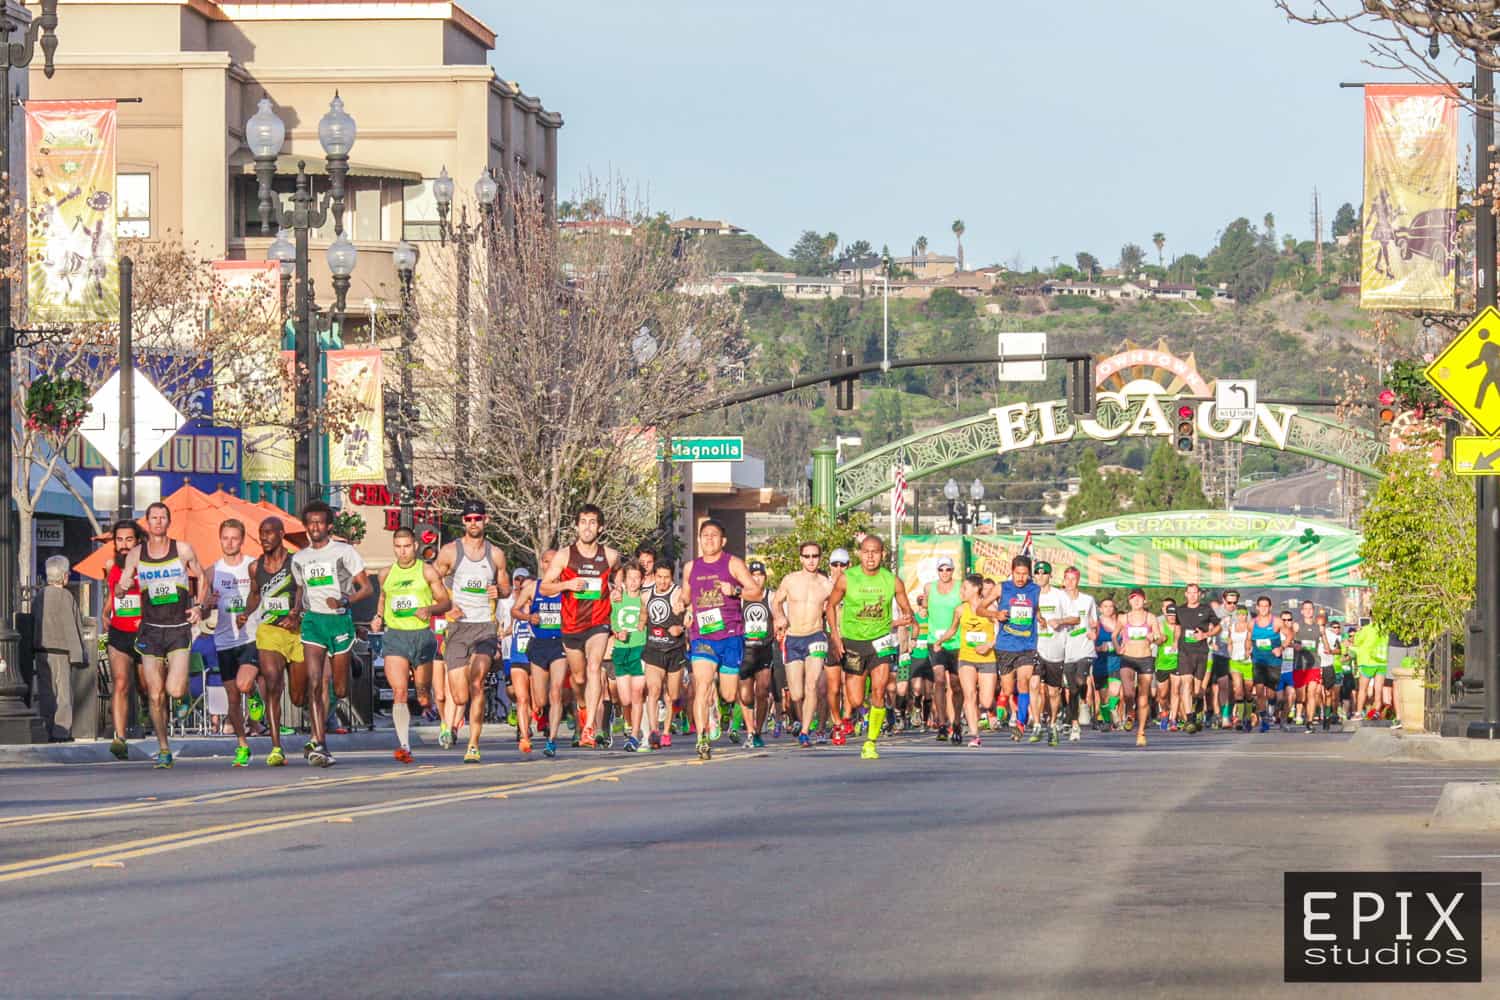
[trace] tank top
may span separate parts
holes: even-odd
[[[911,656],[912,660],[925,661],[929,658],[930,637],[928,633],[928,616],[913,608],[913,615],[914,623]]]
[[[1341,637],[1334,634],[1332,629],[1325,627],[1322,631],[1325,642],[1330,652],[1324,652],[1320,646],[1320,667],[1333,667],[1339,658]]]
[[[1273,663],[1277,662],[1277,655],[1274,651],[1276,647],[1280,645],[1280,636],[1273,617],[1271,625],[1262,625],[1252,620],[1251,636],[1252,648],[1252,659],[1263,664]]]
[[[844,638],[859,641],[876,641],[890,636],[893,615],[891,610],[895,589],[895,575],[883,565],[873,574],[866,574],[862,568],[850,568],[844,575],[846,590],[841,606],[841,630]]]
[[[434,602],[431,588],[424,574],[426,563],[415,559],[410,566],[402,567],[398,562],[390,567],[384,585],[386,615],[385,620],[386,627],[398,631],[415,631],[427,629],[430,624],[416,615],[417,609],[431,606]]]
[[[290,613],[294,605],[296,585],[291,572],[292,559],[289,553],[283,553],[281,567],[274,572],[268,571],[264,564],[264,556],[256,560],[253,578],[253,585],[260,595],[257,611],[263,621],[274,622],[284,618]]]
[[[141,621],[142,609],[142,597],[138,580],[133,583],[125,597],[115,597],[115,589],[122,575],[123,567],[117,564],[112,564],[107,577],[108,592],[110,599],[109,628],[130,633],[138,632]]]
[[[1299,648],[1314,653],[1318,651],[1322,634],[1322,630],[1315,622],[1310,624],[1299,620],[1296,626],[1296,640]]]
[[[462,611],[462,621],[469,622],[489,623],[495,620],[494,603],[488,596],[488,589],[495,581],[496,567],[492,559],[492,546],[485,540],[481,558],[477,560],[468,557],[462,540],[457,540],[455,544],[457,558],[452,576],[448,582],[454,607]]]
[[[535,635],[535,631],[529,621],[520,620],[513,623],[508,661],[512,663],[524,663],[528,660],[527,651],[531,641]]]
[[[673,604],[678,588],[674,585],[668,592],[660,593],[652,589],[646,596],[647,642],[653,649],[671,650],[682,646],[685,640],[683,635],[673,635],[670,631],[671,627],[683,625],[682,615],[674,610]]]
[[[959,629],[955,637],[959,639],[959,660],[982,661],[991,657],[991,653],[980,654],[975,647],[982,645],[992,646],[995,636],[995,624],[992,619],[976,613],[966,606],[960,613],[959,622]]]
[[[1106,628],[1101,618],[1098,628],[1095,646],[1097,654],[1105,660],[1107,664],[1111,664],[1119,659],[1119,652],[1116,645],[1115,632]],[[1120,629],[1120,619],[1116,618],[1116,629]]]
[[[700,557],[690,563],[686,577],[692,596],[692,615],[687,624],[689,638],[717,640],[743,635],[743,625],[741,601],[738,597],[724,595],[718,586],[720,582],[739,585],[730,572],[731,555],[721,551],[717,559],[711,563]]]
[[[222,559],[216,561],[210,569],[213,589],[217,597],[217,613],[214,635],[215,650],[231,649],[252,642],[256,620],[248,619],[243,629],[238,622],[238,616],[245,611],[252,583],[249,572],[250,558],[243,558],[238,566],[230,566]]]
[[[954,611],[962,601],[959,585],[956,581],[948,594],[941,593],[935,582],[927,585],[926,598],[929,620],[936,623],[944,632],[953,619]],[[956,635],[940,647],[946,650],[955,650],[959,648],[960,638]]]
[[[744,602],[742,606],[744,625],[745,647],[750,648],[758,648],[769,645],[771,641],[771,615],[768,600],[764,599]]]
[[[533,591],[529,612],[539,616],[539,623],[531,627],[534,637],[546,639],[555,639],[560,637],[562,631],[563,595],[542,596],[538,585]]]
[[[622,632],[626,634],[625,640],[615,639],[615,646],[631,649],[644,645],[646,636],[643,624],[643,598],[639,595],[622,594],[621,599],[612,603],[611,616],[611,629],[616,632]]]
[[[589,581],[589,587],[582,591],[566,591],[561,594],[562,632],[576,635],[601,626],[607,626],[610,620],[610,598],[608,586],[608,555],[605,547],[600,543],[594,556],[584,556],[575,543],[569,546],[567,562],[559,578],[565,581],[580,578]]]
[[[145,624],[166,627],[179,627],[187,625],[187,615],[190,605],[187,570],[179,556],[176,539],[169,539],[166,554],[159,558],[149,557],[148,544],[141,547],[137,573],[145,600],[142,619]]]
[[[1156,657],[1156,665],[1158,670],[1166,670],[1175,669],[1178,661],[1178,655],[1176,642],[1177,636],[1177,628],[1163,621],[1160,626],[1164,638],[1163,643],[1159,646]]]
[[[1228,630],[1228,655],[1231,660],[1237,662],[1248,662],[1250,658],[1250,650],[1253,630],[1248,628],[1243,630],[1232,627]]]

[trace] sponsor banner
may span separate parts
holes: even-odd
[[[28,320],[35,324],[119,320],[118,263],[116,249],[116,103],[112,100],[27,101],[26,115],[28,206]]]
[[[937,564],[943,556],[953,559],[956,567],[964,566],[964,540],[958,535],[909,536],[900,538],[899,559],[899,574],[909,593],[913,597],[928,584],[937,581]]]
[[[331,351],[326,353],[327,379],[330,392],[338,391],[340,398],[353,399],[357,410],[352,426],[343,433],[330,436],[328,451],[328,481],[332,483],[359,482],[385,479],[382,388],[383,376],[382,352],[377,349]]]
[[[1450,87],[1430,85],[1371,85],[1365,87],[1365,140],[1361,286],[1361,307],[1372,309],[1452,309],[1455,299],[1457,232],[1457,101]]]
[[[293,480],[295,475],[294,438],[290,429],[294,414],[293,373],[295,369],[295,352],[288,350],[279,354],[285,373],[286,392],[279,413],[274,415],[281,423],[246,427],[242,432],[243,452],[243,478],[248,482],[281,482]]]

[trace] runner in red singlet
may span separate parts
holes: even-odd
[[[144,691],[144,680],[134,676],[142,661],[135,647],[135,639],[141,623],[142,604],[139,585],[132,586],[124,597],[115,597],[115,589],[128,554],[140,541],[140,529],[134,521],[118,521],[111,529],[114,551],[108,570],[106,599],[109,605],[107,642],[111,676],[111,703],[113,734],[110,751],[119,760],[127,759],[128,710],[132,683],[139,683]]]
[[[577,541],[556,553],[547,566],[539,586],[542,596],[562,595],[562,642],[566,654],[575,695],[584,693],[578,709],[578,722],[581,728],[580,746],[594,747],[594,723],[598,717],[604,686],[603,661],[611,633],[610,624],[611,608],[609,581],[620,558],[619,551],[598,542],[604,526],[602,509],[587,503],[580,509],[576,519]]]

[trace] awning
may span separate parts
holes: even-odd
[[[419,172],[366,164],[350,161],[349,166],[349,176],[395,180],[409,186],[421,184],[424,179]],[[309,155],[283,154],[277,157],[276,172],[277,176],[296,176],[299,162],[305,163],[305,171],[311,176],[327,176],[327,162],[325,158]],[[253,157],[243,148],[231,157],[231,169],[250,176],[255,175],[255,163]]]

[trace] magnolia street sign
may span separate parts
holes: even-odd
[[[677,437],[672,439],[672,461],[677,462],[706,461],[740,461],[744,458],[743,447],[743,437]],[[658,449],[657,460],[663,457]]]

